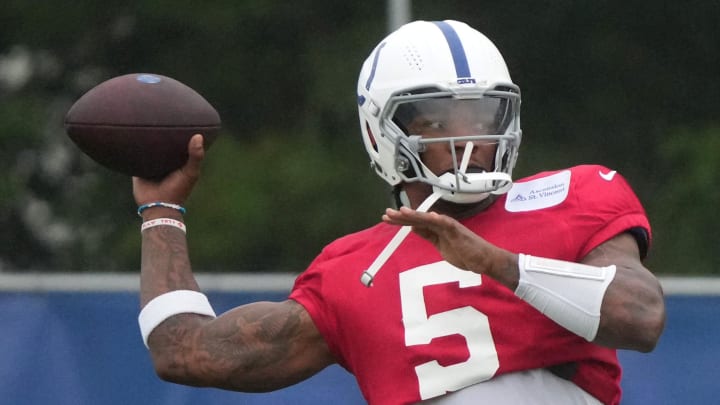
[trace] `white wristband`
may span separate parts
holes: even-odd
[[[156,218],[158,219],[149,220],[142,223],[141,228],[141,232],[147,229],[157,226],[169,226],[177,228],[183,231],[183,233],[186,233],[186,227],[184,223],[178,220],[173,219],[169,218]]]
[[[616,266],[599,267],[564,261],[519,254],[519,282],[515,294],[563,327],[589,341],[594,339],[598,331],[600,319],[600,312],[604,295],[616,272]]]
[[[192,313],[216,317],[215,313],[206,296],[200,292],[189,290],[176,290],[159,295],[146,304],[138,316],[138,321],[142,337],[146,347],[149,335],[158,325],[168,318],[178,314],[187,313]]]

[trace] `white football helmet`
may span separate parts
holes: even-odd
[[[464,23],[449,20],[435,22],[419,21],[406,24],[380,42],[364,63],[358,79],[358,100],[360,123],[364,144],[376,173],[392,186],[407,182],[422,182],[428,184],[446,200],[461,203],[479,202],[490,194],[503,194],[512,186],[512,171],[515,165],[521,140],[520,115],[520,89],[512,82],[502,55],[487,37]],[[446,142],[455,154],[455,142],[470,142],[477,143],[493,142],[497,144],[493,169],[482,173],[464,173],[456,162],[453,173],[432,173],[422,161],[421,154],[427,143]],[[408,130],[413,119],[421,115],[451,110],[465,104],[465,110],[472,111],[478,131],[470,136],[435,138],[423,137]]]

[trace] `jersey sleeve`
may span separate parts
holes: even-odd
[[[323,292],[324,284],[324,277],[325,273],[322,269],[327,264],[327,251],[323,251],[311,264],[305,271],[298,276],[291,291],[289,298],[294,300],[302,305],[310,315],[315,325],[323,336],[331,352],[339,361],[341,358],[340,353],[334,333],[338,328],[336,319],[332,314],[328,312],[331,307],[326,301],[329,297]]]
[[[573,195],[580,210],[581,218],[578,223],[582,227],[586,227],[590,235],[582,247],[580,253],[580,257],[584,257],[595,248],[606,241],[624,232],[630,232],[637,238],[647,238],[639,241],[641,254],[645,254],[651,239],[651,228],[645,210],[626,179],[614,170],[597,165],[578,166],[573,172]]]

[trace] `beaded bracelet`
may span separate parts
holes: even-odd
[[[184,215],[186,212],[185,208],[177,204],[161,202],[153,202],[139,206],[137,210],[137,214],[142,217],[142,212],[149,208],[158,207],[163,207],[175,209]]]

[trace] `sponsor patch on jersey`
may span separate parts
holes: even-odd
[[[510,212],[521,212],[537,210],[555,206],[563,202],[567,197],[569,190],[571,174],[570,170],[565,170],[558,173],[526,182],[519,183],[515,183],[508,193],[505,205],[505,209]]]

